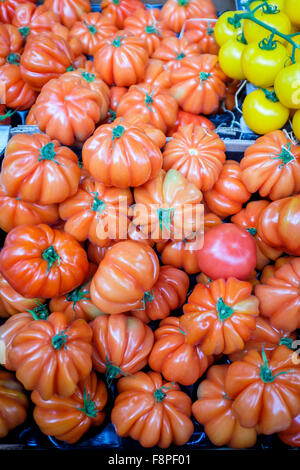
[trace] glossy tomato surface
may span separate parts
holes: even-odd
[[[214,227],[205,234],[204,239],[204,244],[202,249],[197,251],[197,256],[199,267],[199,271],[202,271],[211,279],[235,277],[241,280],[247,279],[256,265],[256,246],[252,236],[249,233],[233,224],[228,223]]]

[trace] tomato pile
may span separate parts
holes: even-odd
[[[0,79],[5,83],[6,103],[0,110],[3,125],[15,110],[29,110],[25,123],[38,126],[41,133],[12,135],[5,150],[0,177],[0,227],[6,236],[0,256],[0,431],[1,438],[26,420],[31,399],[34,419],[41,432],[69,444],[77,443],[93,425],[100,434],[104,420],[110,420],[119,437],[130,437],[145,447],[183,445],[191,439],[195,422],[201,424],[213,445],[245,448],[254,446],[259,435],[277,435],[287,445],[300,446],[300,363],[297,353],[297,330],[300,326],[300,146],[279,128],[264,133],[247,149],[240,163],[226,158],[225,146],[209,117],[225,108],[234,109],[234,96],[243,76],[232,76],[240,65],[240,58],[225,71],[224,48],[247,48],[253,68],[260,36],[252,24],[243,31],[250,45],[235,40],[237,21],[229,22],[231,11],[218,19],[212,0],[167,0],[163,8],[146,10],[141,0],[102,0],[102,12],[92,12],[89,0],[47,0],[39,7],[34,1],[8,0],[0,2]],[[272,67],[263,75],[245,67],[250,77],[269,80],[259,86],[270,87],[274,78],[298,64],[282,68],[286,50],[273,36]],[[285,24],[282,18],[294,17],[293,1],[286,0],[283,17],[272,16],[278,27]],[[193,401],[189,386],[197,388],[197,397]],[[203,247],[197,237],[204,233]]]
[[[249,93],[243,103],[243,115],[246,123],[251,130],[258,134],[263,134],[280,129],[291,119],[294,134],[300,140],[300,18],[299,9],[300,5],[298,0],[264,0],[255,1],[251,0],[246,7],[247,11],[227,12],[221,15],[215,26],[215,40],[220,47],[219,54],[219,60],[221,68],[226,75],[237,80],[247,80],[258,88]]]

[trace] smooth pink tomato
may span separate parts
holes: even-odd
[[[231,223],[225,223],[212,228],[204,235],[204,244],[202,249],[198,250],[196,254],[200,270],[212,280],[223,278],[235,277],[241,280],[245,280],[249,277],[256,265],[256,247],[254,239],[250,233]]]

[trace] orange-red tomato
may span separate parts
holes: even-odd
[[[256,249],[257,259],[256,266],[259,271],[272,260],[276,259],[280,256],[282,252],[272,247],[265,243],[257,232],[258,223],[260,216],[263,211],[269,204],[269,202],[265,200],[261,200],[257,201],[252,201],[247,204],[246,207],[232,217],[231,220],[233,223],[246,230],[253,236],[256,243]]]
[[[7,110],[6,106],[5,105],[0,103],[0,126],[2,125],[7,126],[5,125],[10,125],[11,121],[11,119],[10,117],[12,113],[11,110]]]
[[[172,168],[178,171],[189,181],[203,191],[207,191],[211,189],[217,180],[219,176],[225,161],[225,143],[211,130],[209,130],[192,123],[179,129],[172,138],[166,145],[163,154],[163,168],[167,171]]]
[[[113,86],[111,87],[110,88],[110,105],[109,103],[107,122],[110,123],[114,122],[116,118],[117,112],[116,114],[117,108],[122,97],[127,93],[128,89],[127,87],[121,87]]]
[[[164,61],[156,59],[150,59],[144,73],[143,81],[155,87],[162,89],[168,89],[170,86],[170,71],[167,67],[166,63]]]
[[[183,270],[189,274],[194,274],[199,272],[199,268],[193,239],[188,241],[187,239],[182,241],[175,241],[171,240],[158,242],[156,246],[157,251],[161,254],[162,263],[166,265],[171,265],[177,268],[185,269]],[[204,215],[204,233],[210,228],[216,225],[222,224],[222,220],[214,214],[211,213]]]
[[[278,434],[279,439],[285,443],[286,444],[293,447],[300,447],[300,413],[295,417],[294,417],[288,429],[279,433]]]
[[[125,312],[132,310],[138,307],[146,292],[150,292],[157,280],[159,275],[159,262],[156,254],[152,248],[145,243],[141,243],[129,240],[126,240],[115,244],[107,251],[92,281],[91,288],[91,298],[93,303],[105,313],[113,314]]]
[[[224,97],[226,88],[225,83],[226,77],[222,71],[218,63],[218,57],[211,54],[201,54],[201,55],[188,58],[182,60],[179,67],[171,70],[170,78],[171,82],[170,92],[177,101],[179,105],[184,111],[196,114],[209,114],[214,113],[218,110],[220,102]]]
[[[11,285],[21,294],[27,297],[35,297],[50,298],[65,294],[80,285],[85,277],[88,270],[88,262],[86,252],[73,237],[62,231],[56,230],[44,224],[34,225],[25,225],[17,227],[10,231],[6,238],[5,243],[0,255],[0,268],[1,272]]]
[[[153,58],[161,60],[165,63],[167,69],[178,69],[183,58],[192,58],[199,55],[200,50],[198,45],[190,43],[186,38],[170,37],[165,37],[161,42],[159,46],[152,55]]]
[[[199,344],[206,355],[226,353],[224,354],[229,354],[244,348],[245,342],[249,340],[252,332],[255,329],[256,321],[255,317],[259,315],[258,304],[258,300],[255,296],[251,295],[252,289],[252,285],[248,282],[238,280],[230,277],[227,281],[220,279],[211,282],[209,286],[201,284],[197,284],[192,293],[188,299],[188,303],[184,305],[183,310],[184,314],[180,319],[181,328],[185,331],[187,344]]]
[[[49,315],[46,305],[41,303],[42,298],[37,301],[36,306],[31,309],[24,312],[14,314],[5,321],[5,323],[0,326],[0,364],[4,365],[6,369],[10,370],[14,370],[14,368],[10,360],[9,361],[8,353],[11,347],[14,337],[25,327],[29,325],[32,321],[42,319],[47,319]]]
[[[271,265],[271,264],[265,266],[260,276],[260,283],[265,284],[268,278],[273,277],[277,269],[278,269],[285,264],[290,262],[293,259],[295,259],[295,257],[289,256],[280,256],[282,257],[276,259],[275,263]]]
[[[159,328],[155,329],[155,342],[149,358],[149,365],[155,372],[161,372],[166,379],[170,381],[175,381],[183,385],[192,385],[201,377],[209,365],[213,362],[213,358],[204,354],[200,346],[188,344],[186,341],[185,332],[180,327],[180,318],[174,317],[168,317],[160,322]]]
[[[131,35],[125,31],[121,31],[113,36],[108,38],[104,38],[99,44],[94,56],[95,69],[100,76],[108,85],[127,86],[140,82],[143,78],[144,73],[144,69],[148,61],[148,53],[146,44],[140,37]]]
[[[91,5],[89,0],[45,0],[44,4],[47,9],[54,12],[55,14],[59,16],[60,22],[67,27],[71,28],[76,21],[80,20],[83,14],[91,12]]]
[[[161,170],[158,176],[139,187],[134,189],[134,198],[136,203],[133,209],[133,218],[132,223],[139,228],[146,235],[153,240],[169,240],[167,239],[181,240],[185,239],[195,232],[201,232],[201,220],[203,206],[200,204],[202,199],[202,193],[196,186],[189,182],[176,170],[169,170],[166,174],[165,170]]]
[[[56,394],[66,398],[75,392],[78,382],[85,379],[90,373],[92,369],[92,348],[91,344],[92,338],[92,330],[84,320],[79,319],[69,324],[66,317],[62,312],[54,312],[45,320],[37,320],[29,323],[20,330],[14,337],[8,351],[8,358],[16,372],[17,377],[27,390],[37,390],[43,399],[47,400]]]
[[[128,31],[132,34],[141,38],[145,41],[148,51],[150,57],[155,50],[159,47],[162,39],[169,36],[174,36],[174,32],[171,31],[164,27],[164,25],[160,23],[159,18],[160,14],[160,10],[156,8],[151,8],[147,10],[143,8],[139,8],[131,15],[125,19],[124,26],[124,30]]]
[[[124,27],[124,23],[127,17],[132,16],[136,10],[141,9],[145,9],[144,3],[140,0],[102,0],[101,5],[102,14],[106,17],[110,19],[117,27],[121,29]]]
[[[8,433],[8,432],[21,424],[26,420],[29,403],[24,390],[20,383],[15,378],[13,374],[0,370],[0,438],[4,438]]]
[[[26,224],[35,225],[43,223],[48,224],[53,224],[59,220],[58,208],[56,204],[44,205],[22,201],[17,197],[12,197],[8,196],[0,180],[0,228],[6,232],[8,232],[17,226]]]
[[[40,204],[51,204],[58,203],[75,194],[77,191],[81,173],[76,154],[68,148],[60,146],[57,141],[52,141],[47,135],[39,134],[15,134],[10,140],[6,148],[5,157],[3,161],[1,177],[3,185],[9,196],[14,197],[18,197],[23,201]]]
[[[201,126],[213,131],[215,129],[215,125],[207,118],[205,116],[197,115],[190,113],[185,112],[179,109],[177,115],[177,119],[173,128],[168,132],[168,136],[170,137],[174,135],[179,129],[181,127],[183,127],[193,123],[196,126]]]
[[[299,256],[300,254],[300,226],[299,222],[300,208],[300,195],[284,198],[270,203],[262,212],[259,218],[257,228],[258,234],[265,243],[281,252],[285,252],[292,255]]]
[[[65,72],[72,64],[74,60],[73,51],[65,39],[52,33],[41,33],[30,38],[27,42],[21,57],[20,69],[23,80],[32,88],[36,91],[41,91],[42,87],[50,80],[58,77]]]
[[[42,299],[36,298],[27,298],[18,293],[8,282],[0,273],[0,318],[4,318],[15,315],[19,313],[24,312],[29,309],[32,310],[42,301]]]
[[[216,18],[216,8],[211,0],[167,0],[163,7],[161,11],[161,20],[166,23],[169,28],[178,33],[182,30],[181,29],[188,19],[193,18]]]
[[[217,55],[219,51],[219,47],[215,40],[214,33],[214,24],[206,21],[201,20],[201,18],[191,18],[185,23],[185,27],[183,37],[185,37],[189,42],[198,44],[200,48],[200,53],[204,53],[213,54]]]
[[[261,354],[253,349],[240,361],[234,362],[229,366],[225,380],[225,393],[234,401],[232,407],[233,411],[241,426],[249,428],[257,426],[257,432],[268,435],[288,429],[292,423],[292,419],[300,413],[300,373],[299,364],[294,363],[292,350],[282,345],[276,348],[268,359],[265,352]]]
[[[32,3],[25,2],[20,4],[16,7],[14,15],[12,19],[12,24],[18,28],[21,33],[23,37],[27,38],[28,35],[35,35],[44,32],[51,32],[53,27],[60,21],[58,15],[53,12],[48,10],[46,6],[44,5],[37,6]]]
[[[232,362],[240,360],[251,350],[255,350],[261,353],[263,348],[267,354],[273,351],[276,347],[280,345],[284,345],[293,350],[293,341],[296,339],[296,335],[285,330],[275,328],[268,319],[259,316],[256,320],[256,327],[251,336],[250,340],[246,342],[243,351],[238,351],[230,355],[229,357]]]
[[[255,294],[258,298],[260,303],[260,311],[262,315],[269,318],[272,325],[277,328],[289,331],[293,331],[300,326],[300,312],[299,308],[300,302],[300,258],[293,258],[276,270],[273,277],[269,277],[264,284],[257,285],[255,289]]]
[[[44,86],[34,106],[33,116],[40,130],[48,134],[51,138],[59,140],[64,145],[71,145],[75,143],[82,143],[94,132],[96,124],[104,117],[102,114],[106,104],[99,93],[93,90],[79,78],[73,76],[73,79],[52,80]]]
[[[113,36],[118,32],[118,28],[111,23],[111,21],[102,16],[102,14],[98,12],[93,12],[82,15],[81,20],[74,24],[70,32],[70,36],[78,38],[82,42],[83,46],[83,52],[88,55],[93,55],[97,49],[102,40],[105,38]]]
[[[88,239],[93,243],[104,246],[108,244],[111,239],[123,239],[127,234],[129,222],[128,213],[128,206],[133,203],[133,198],[130,189],[121,189],[105,186],[101,183],[96,182],[91,178],[85,178],[81,183],[77,193],[69,198],[59,205],[59,212],[60,218],[66,221],[64,228],[65,232],[70,234],[80,242],[84,241]]]
[[[52,436],[59,440],[67,442],[70,444],[76,443],[88,430],[92,426],[99,426],[103,423],[105,416],[104,408],[107,402],[107,390],[103,381],[97,378],[96,373],[93,372],[84,380],[80,382],[71,397],[62,397],[55,395],[46,400],[41,397],[37,390],[33,391],[31,398],[35,406],[33,413],[34,420],[44,434]]]
[[[161,375],[155,372],[147,372],[149,373],[139,372],[132,377],[124,377],[119,380],[118,385],[118,390],[119,394],[115,401],[111,416],[112,423],[115,427],[117,434],[122,437],[129,436],[138,441],[144,447],[149,447],[156,446],[163,448],[167,448],[173,443],[180,446],[184,445],[190,438],[193,432],[194,428],[193,424],[190,418],[191,414],[191,399],[186,393],[182,392],[177,384],[163,381]]]
[[[156,320],[165,318],[169,316],[170,312],[176,310],[182,306],[186,299],[189,286],[189,279],[186,273],[178,269],[171,266],[165,265],[166,266],[161,266],[158,279],[154,285],[150,292],[146,293],[140,304],[139,308],[130,312],[134,316],[139,318],[143,321],[147,323],[152,320]]]
[[[11,23],[12,20],[16,9],[19,4],[31,2],[35,4],[36,0],[2,0],[0,3],[0,21],[6,23]]]
[[[82,157],[84,165],[90,174],[98,181],[108,186],[114,186],[120,188],[127,188],[131,186],[139,186],[149,180],[157,176],[162,166],[162,155],[157,145],[148,137],[146,133],[138,123],[134,124],[127,120],[120,118],[110,124],[106,124],[99,127],[91,138],[86,141],[82,150]]]
[[[240,164],[242,172],[242,180],[251,193],[258,191],[261,197],[268,197],[272,200],[277,200],[300,192],[300,146],[294,145],[290,139],[288,139],[283,131],[278,130],[267,134],[257,139],[256,142],[246,149],[245,155],[242,159]]]
[[[238,212],[242,209],[243,204],[250,199],[251,194],[245,185],[242,180],[242,172],[239,163],[233,160],[226,160],[218,178],[212,189],[204,193],[204,198],[207,205],[210,210],[217,215],[223,218],[225,218]]]
[[[35,101],[37,97],[37,93],[35,93],[27,83],[25,83],[21,75],[20,70],[18,59],[17,59],[16,63],[12,60],[13,63],[7,63],[1,66],[0,67],[0,77],[1,83],[5,83],[5,104],[9,107],[14,109],[23,110],[30,108]]]
[[[126,375],[130,375],[134,374],[140,370],[147,364],[149,355],[152,348],[154,339],[152,330],[139,319],[120,314],[118,315],[102,315],[97,317],[90,325],[93,331],[93,355],[92,353],[93,367],[99,372],[105,374],[108,385],[111,386],[113,379]]]
[[[19,54],[21,51],[23,43],[23,39],[21,34],[15,26],[8,24],[0,24],[0,66],[6,63],[7,59],[14,61],[19,60],[20,56]],[[4,2],[0,2],[0,10],[3,3]]]
[[[211,442],[217,446],[227,446],[240,449],[252,447],[256,443],[257,433],[255,427],[247,428],[241,426],[232,409],[233,401],[227,397],[224,387],[225,380],[229,365],[214,365],[207,371],[206,379],[201,382],[197,390],[197,399],[192,406],[192,412],[198,422],[204,426],[204,430]]]
[[[79,59],[82,60],[83,45],[80,39],[74,36],[71,36],[70,31],[68,28],[59,23],[55,23],[52,27],[52,31],[55,35],[60,36],[66,40],[70,46],[72,50],[75,57],[75,59],[73,63],[73,67],[77,65],[77,62]],[[88,62],[90,61],[85,61]]]
[[[101,246],[88,242],[88,247],[87,251],[89,260],[93,263],[99,265],[99,263],[103,260],[104,256],[108,249],[116,243],[114,240],[110,240],[110,242],[105,246]]]
[[[141,84],[131,86],[126,94],[120,100],[117,110],[117,116],[120,117],[129,118],[132,116],[140,116],[148,123],[161,130],[166,134],[168,129],[173,127],[175,123],[177,115],[178,107],[176,100],[170,95],[168,91],[156,87],[146,83],[139,83]]]

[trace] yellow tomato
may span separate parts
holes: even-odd
[[[267,98],[265,93],[261,88],[252,92],[248,95],[246,97],[243,104],[243,113],[244,119],[248,127],[257,134],[263,134],[280,129],[285,125],[289,117],[289,110],[278,101],[275,102],[271,99]],[[266,91],[272,92],[273,90],[270,89]]]
[[[299,0],[286,0],[285,5],[285,11],[288,16],[293,24],[300,26],[300,7]]]
[[[289,108],[294,109],[300,109],[300,62],[297,63],[286,67],[280,71],[276,77],[274,84],[275,91],[278,98],[283,105]]]
[[[262,10],[258,10],[254,15],[257,19],[276,29],[278,31],[286,35],[290,34],[291,30],[291,23],[289,18],[286,14],[281,12],[272,14],[268,13],[264,13]],[[270,37],[271,33],[270,31],[252,21],[248,19],[244,21],[244,34],[246,39],[248,43],[254,42],[258,43],[262,40]],[[284,43],[287,42],[279,36],[275,35],[274,39]]]
[[[241,63],[241,58],[244,50],[246,46],[236,38],[232,39],[223,44],[219,51],[219,63],[224,73],[229,77],[236,80],[242,80],[246,78],[242,70]]]
[[[244,49],[242,57],[242,69],[247,80],[259,87],[267,88],[268,87],[273,86],[275,78],[279,72],[285,65],[289,58],[286,48],[280,43],[276,43],[275,49],[269,50],[262,49],[257,43],[249,43]]]
[[[300,62],[300,48],[298,49],[296,49],[295,56],[295,58],[296,62]],[[292,54],[293,48],[292,44],[288,43],[287,48],[287,50],[290,57]],[[295,36],[292,38],[294,42],[300,46],[300,33],[299,36]]]
[[[298,140],[300,140],[300,110],[298,110],[294,115],[292,122],[293,131]]]
[[[217,43],[220,47],[230,39],[231,39],[242,33],[243,20],[241,22],[241,26],[236,28],[228,22],[228,19],[233,18],[235,14],[244,13],[246,11],[230,11],[222,14],[216,23],[214,30],[214,35]]]

